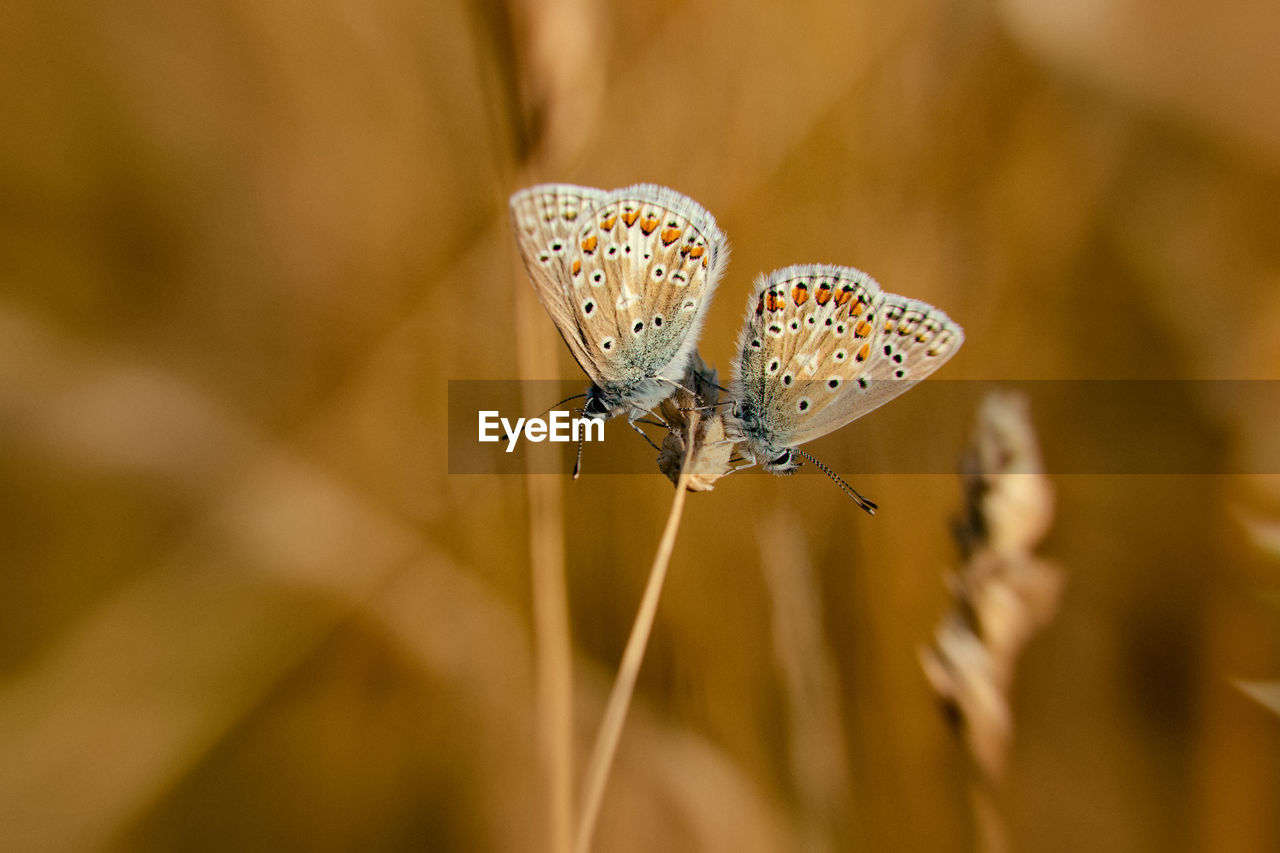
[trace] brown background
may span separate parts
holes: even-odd
[[[723,373],[754,274],[804,260],[857,264],[892,289],[940,305],[967,328],[968,343],[943,374],[955,380],[1280,379],[1280,7],[1264,0],[1084,3],[656,2],[227,2],[90,4],[17,0],[0,12],[0,467],[0,829],[14,850],[545,850],[547,818],[534,724],[528,495],[523,477],[446,474],[447,379],[580,378],[530,294],[504,219],[507,194],[529,182],[564,180],[607,187],[652,180],[691,194],[715,214],[735,250],[700,349]],[[822,477],[736,477],[691,498],[599,829],[599,850],[972,850],[967,762],[922,678],[916,652],[948,605],[940,575],[958,559],[947,529],[961,502],[954,476],[861,476],[855,484],[884,508],[868,519]],[[1275,585],[1280,482],[1263,476],[1059,476],[1056,525],[1042,551],[1070,574],[1060,616],[1026,651],[1012,698],[1018,733],[1000,803],[1015,850],[1267,850],[1280,848],[1280,718],[1237,691],[1231,680],[1280,678],[1280,614],[1261,594]],[[578,758],[586,753],[672,494],[660,474],[590,476],[563,486],[563,531],[576,663]],[[1225,406],[1207,384],[1189,395],[1178,421],[1134,426],[1173,428],[1179,444],[1241,470],[1275,453],[1277,405]],[[972,410],[940,410],[919,418],[872,417],[812,446],[874,452],[905,437],[953,442],[970,428]],[[1091,439],[1038,421],[1047,453]],[[788,623],[779,590],[810,606]],[[647,451],[613,425],[616,453]]]

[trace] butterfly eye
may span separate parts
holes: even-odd
[[[608,416],[608,408],[599,397],[590,396],[583,408],[583,415],[589,417],[603,418]]]
[[[790,461],[792,453],[790,449],[787,449],[781,454],[769,463],[772,466],[777,466],[786,465]]]

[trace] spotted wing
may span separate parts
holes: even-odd
[[[598,383],[599,377],[593,371],[595,360],[588,352],[578,325],[578,313],[573,295],[573,279],[571,268],[575,256],[574,239],[582,224],[590,218],[590,211],[609,194],[604,190],[566,184],[544,184],[519,191],[510,198],[511,219],[520,253],[537,296],[576,360],[593,381]]]
[[[609,385],[624,388],[654,377],[679,380],[694,348],[713,293],[727,263],[728,246],[713,217],[695,201],[671,189],[644,184],[613,191],[592,207],[575,232],[568,270],[570,283],[568,311],[572,313],[593,374]]]
[[[801,265],[778,270],[758,280],[739,342],[733,396],[750,403],[770,434],[770,444],[776,447],[796,446],[833,431],[887,403],[942,366],[963,344],[963,330],[941,311],[925,303],[882,291],[872,277],[854,268],[824,265]]]

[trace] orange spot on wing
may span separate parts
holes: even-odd
[[[581,246],[582,249],[589,254],[594,252],[598,241],[596,235],[591,235],[582,241]]]
[[[600,222],[602,230],[608,231],[612,229],[616,223],[617,219],[617,214],[611,214]]]
[[[889,332],[894,331],[895,325],[893,320],[886,320],[884,328],[885,332]]]
[[[808,300],[808,290],[806,285],[802,284],[796,284],[792,290],[792,298],[798,306]]]
[[[706,247],[700,246],[695,246],[688,250],[688,256],[695,259],[703,256]]]
[[[572,272],[575,277],[581,272],[581,263],[579,259],[574,259],[572,266]]]
[[[850,310],[850,315],[856,317],[862,314],[866,307],[866,303],[860,300],[859,299]]]
[[[634,209],[627,209],[620,215],[626,225],[629,227],[633,225],[639,216],[639,211]]]
[[[856,360],[860,362],[864,361],[869,357],[870,351],[870,347],[869,343],[864,343],[855,356]]]
[[[669,246],[681,237],[682,233],[679,229],[672,227],[668,227],[661,232],[660,237],[664,245]]]
[[[644,234],[647,235],[651,233],[657,228],[659,221],[657,217],[648,217],[640,220],[641,229]]]
[[[864,320],[858,324],[855,330],[855,335],[860,338],[867,337],[873,329],[870,323]]]
[[[852,297],[853,289],[847,288],[842,288],[840,292],[836,294],[835,299],[837,306],[842,306],[849,302]]]
[[[824,305],[832,299],[832,292],[830,286],[825,283],[819,286],[815,294],[815,302],[819,305]]]

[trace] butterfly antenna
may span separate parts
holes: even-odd
[[[549,413],[553,409],[562,404],[569,401],[581,398],[586,397],[587,393],[581,393],[564,399],[554,404],[535,417],[541,418]],[[510,433],[504,433],[501,440],[508,442],[512,439]]]
[[[566,398],[554,404],[537,416],[540,418],[544,416],[557,407],[569,401],[586,397],[587,393],[581,393]]]
[[[576,458],[572,473],[572,479],[577,480],[580,476],[584,439],[580,438],[578,445]]]
[[[877,504],[862,496],[838,475],[826,465],[802,450],[794,450],[812,463],[831,479],[867,513],[874,516],[876,514]]]

